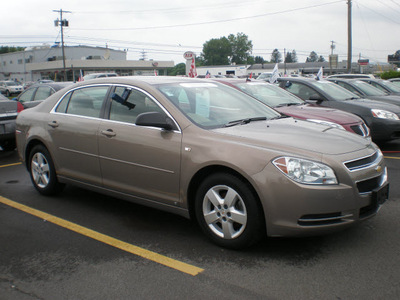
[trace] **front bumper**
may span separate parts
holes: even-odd
[[[360,221],[374,216],[388,197],[388,187],[387,172],[382,155],[367,167],[350,171],[342,164],[341,169],[334,168],[339,181],[339,185],[307,185],[294,182],[285,176],[270,163],[264,171],[256,176],[258,186],[262,186],[261,199],[264,211],[268,236],[299,236],[320,235],[338,231]]]

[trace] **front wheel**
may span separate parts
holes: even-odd
[[[29,169],[31,180],[34,186],[41,194],[46,195],[52,195],[57,193],[61,191],[64,185],[58,182],[56,175],[54,164],[50,155],[47,149],[42,145],[37,145],[31,150],[29,157]]]
[[[200,185],[196,196],[195,211],[197,219],[204,233],[214,242],[219,245],[227,248],[238,249],[250,246],[260,240],[265,234],[265,228],[262,208],[256,195],[249,185],[237,177],[233,175],[225,173],[218,173],[210,176],[203,181]]]
[[[11,95],[9,90],[6,90],[6,97],[10,97],[10,95]]]

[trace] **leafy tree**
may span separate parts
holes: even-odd
[[[22,47],[6,46],[0,46],[0,54],[15,52],[19,51],[23,51],[25,48],[26,47]]]
[[[318,55],[315,51],[312,51],[309,56],[308,58],[307,56],[306,62],[317,62],[319,58]]]
[[[263,57],[259,56],[255,56],[254,60],[256,64],[257,63],[258,64],[262,64],[266,62]]]
[[[320,57],[319,55],[318,62],[325,62],[326,61],[324,57],[321,55]]]
[[[249,56],[252,51],[253,47],[252,43],[253,42],[248,39],[248,36],[243,33],[237,33],[237,35],[231,34],[227,37],[230,43],[232,48],[231,53],[232,51],[231,63],[242,64],[246,63]]]
[[[185,75],[186,73],[186,64],[184,63],[179,63],[172,68],[168,68],[167,70],[167,74],[171,76],[181,75]]]
[[[282,62],[282,56],[278,49],[274,49],[271,55],[271,62],[273,63],[277,63]]]
[[[294,63],[298,61],[296,52],[294,49],[292,52],[288,52],[286,55],[285,60],[286,63]]]
[[[230,41],[226,37],[222,37],[218,39],[212,39],[208,41],[203,44],[203,50],[201,54],[201,58],[204,62],[205,65],[226,65],[230,63],[229,57],[232,56],[232,47]]]
[[[254,56],[249,56],[247,59],[246,64],[250,64],[251,65],[255,64],[255,60]]]

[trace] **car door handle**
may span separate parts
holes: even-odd
[[[102,130],[101,133],[106,136],[109,137],[117,136],[116,135],[116,133],[111,130],[113,129],[109,129],[105,130]]]
[[[54,128],[58,127],[59,125],[60,124],[56,121],[52,121],[48,123],[48,125]]]

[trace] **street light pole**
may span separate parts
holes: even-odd
[[[59,10],[53,10],[53,12],[59,12],[60,14],[60,19],[58,19],[54,21],[55,25],[56,26],[60,25],[61,35],[62,52],[63,64],[64,81],[67,81],[67,77],[65,61],[65,56],[64,41],[63,28],[64,26],[68,27],[69,25],[69,24],[68,20],[63,20],[63,12],[66,13],[72,13],[69,11],[64,11],[61,9]]]
[[[348,10],[348,46],[347,65],[347,72],[350,73],[351,73],[352,55],[352,0],[347,0]]]

